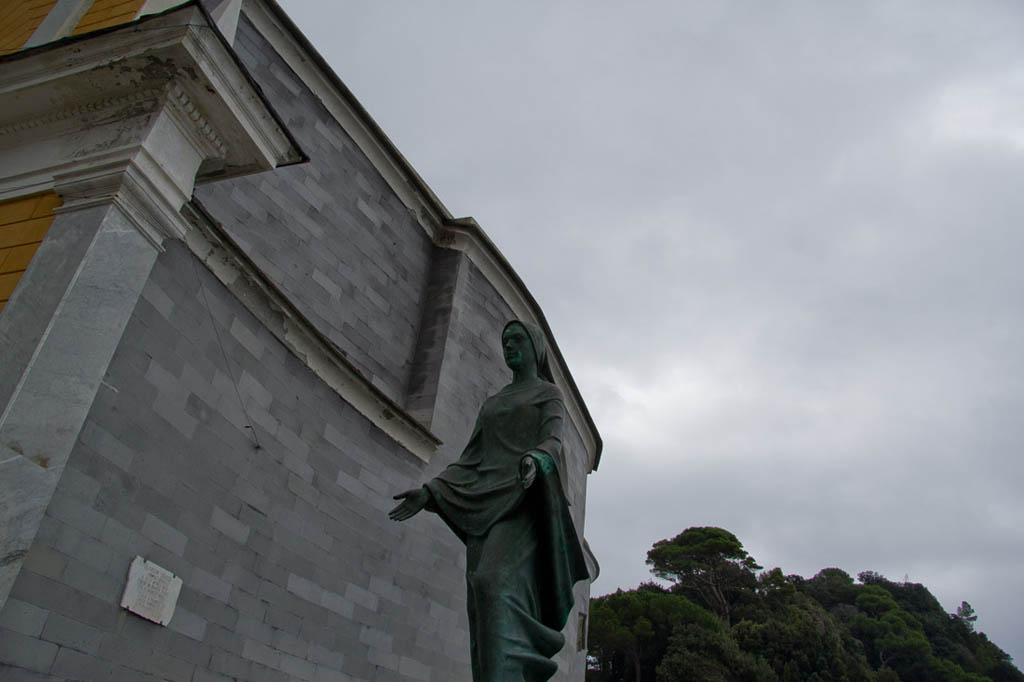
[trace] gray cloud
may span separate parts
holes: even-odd
[[[925,583],[951,612],[964,598],[978,609],[980,629],[1024,661],[1024,606],[1015,569],[1024,559],[1022,382],[1024,209],[1024,11],[1018,3],[633,2],[415,3],[348,2],[332,10],[292,0],[283,5],[446,204],[457,214],[474,214],[512,262],[544,308],[607,443],[601,470],[591,477],[587,534],[604,567],[595,594],[635,585],[648,576],[642,561],[650,544],[692,525],[719,525],[734,531],[762,564],[809,576],[828,565]]]

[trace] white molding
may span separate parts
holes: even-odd
[[[185,242],[190,250],[210,271],[279,341],[344,400],[400,445],[425,463],[442,443],[439,439],[369,381],[328,341],[315,328],[286,297],[276,291],[230,240],[189,204],[184,209],[191,227],[186,233]]]
[[[179,129],[188,139],[195,148],[205,152],[204,157],[227,157],[229,153],[229,148],[214,127],[204,115],[177,81],[171,81],[166,88],[169,95],[168,101],[172,106],[168,109],[176,116]]]
[[[86,115],[113,109],[150,100],[156,101],[163,95],[162,90],[155,88],[151,88],[122,93],[112,96],[107,96],[53,110],[41,115],[14,121],[0,126],[0,137],[20,133],[25,131],[48,127],[67,121],[74,121]]]
[[[32,119],[49,117],[54,106],[65,112],[90,102],[102,107],[107,99],[120,100],[140,90],[162,89],[173,80],[179,89],[173,94],[179,101],[184,93],[191,103],[185,107],[199,113],[224,146],[224,156],[216,166],[216,178],[267,170],[283,164],[301,161],[304,157],[230,50],[199,8],[189,4],[176,11],[145,17],[121,28],[97,35],[71,38],[68,42],[44,46],[8,57],[0,74],[0,98],[5,102],[0,114],[0,125],[11,132],[35,125]]]
[[[248,164],[255,170],[268,170],[279,165],[298,161],[304,158],[284,129],[277,121],[259,92],[255,90],[236,62],[233,54],[215,37],[213,32],[192,30],[183,37],[182,44],[209,83],[188,83],[194,98],[211,87],[216,96],[207,105],[215,104],[224,110],[219,114],[223,121],[219,128],[220,132],[232,146],[248,147],[247,155],[259,154],[259,160],[251,159]],[[178,78],[179,82],[186,83],[184,79]]]
[[[119,159],[106,166],[92,166],[87,169],[79,169],[56,177],[54,188],[63,200],[62,205],[54,209],[54,213],[66,213],[98,205],[113,204],[121,208],[126,217],[157,250],[164,251],[162,244],[165,238],[182,239],[188,227],[178,209],[184,200],[177,204],[158,189],[158,185],[170,185],[169,180],[159,181],[166,174],[144,148],[137,156],[126,163]]]

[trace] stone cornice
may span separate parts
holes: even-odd
[[[172,109],[182,115],[188,124],[180,126],[183,130],[187,131],[195,142],[195,146],[200,147],[205,144],[210,146],[209,154],[227,158],[230,149],[218,133],[214,126],[202,113],[197,106],[177,81],[172,81],[167,88],[169,100],[172,104]]]
[[[118,107],[126,109],[155,90],[163,93],[187,125],[180,126],[195,140],[210,145],[196,181],[236,176],[301,161],[306,158],[203,9],[196,2],[125,25],[28,49],[0,58],[0,97],[5,102],[0,114],[0,130],[8,135],[29,130],[42,130],[75,121],[75,117]]]
[[[0,136],[12,135],[17,133],[55,126],[65,121],[73,121],[87,115],[115,109],[150,100],[155,101],[163,95],[162,90],[155,88],[151,88],[102,97],[86,102],[78,103],[40,115],[15,121],[4,125],[0,125]]]

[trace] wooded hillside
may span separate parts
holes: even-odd
[[[872,571],[861,572],[856,580],[840,568],[825,568],[811,578],[784,574],[780,568],[763,571],[732,533],[717,527],[694,527],[654,545],[646,558],[655,576],[667,582],[668,587],[652,582],[591,600],[587,682],[1024,682],[1024,675],[1013,664],[1009,656],[973,626],[977,617],[967,601],[949,615],[924,585],[893,582]]]

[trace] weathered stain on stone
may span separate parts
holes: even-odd
[[[21,549],[23,550],[16,550],[7,554],[2,558],[0,558],[0,567],[4,567],[8,565],[13,564],[23,559],[27,554],[27,550]]]

